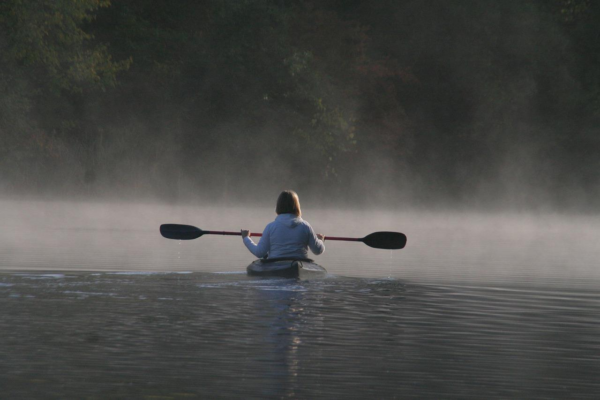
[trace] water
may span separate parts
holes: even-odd
[[[324,279],[305,281],[248,277],[242,271],[252,258],[235,238],[207,237],[188,242],[169,241],[158,237],[157,222],[191,223],[205,229],[260,229],[273,210],[258,210],[250,216],[242,209],[187,209],[150,206],[41,204],[5,204],[0,213],[5,225],[0,232],[0,377],[1,398],[156,398],[425,398],[490,399],[597,398],[600,386],[600,294],[598,290],[599,223],[592,218],[555,216],[448,214],[362,214],[326,211],[314,212],[313,225],[324,233],[362,236],[376,230],[402,230],[410,238],[406,249],[398,252],[375,250],[360,244],[327,243],[327,253],[318,260],[332,273]]]

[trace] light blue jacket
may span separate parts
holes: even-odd
[[[260,259],[268,255],[268,258],[281,258],[285,257],[296,258],[307,258],[308,252],[308,247],[316,255],[322,254],[325,249],[324,242],[318,239],[309,223],[293,214],[279,214],[275,220],[267,225],[258,244],[254,243],[251,238],[247,237],[243,239],[244,243],[250,252]]]

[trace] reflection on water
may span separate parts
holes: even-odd
[[[187,273],[19,272],[0,274],[0,300],[3,311],[0,317],[0,385],[6,398],[188,398],[242,397],[247,398],[525,398],[598,398],[600,366],[600,294],[587,292],[435,285],[423,285],[399,280],[331,277],[313,281],[250,278],[242,274]]]

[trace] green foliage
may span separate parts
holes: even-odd
[[[593,175],[600,146],[596,139],[600,105],[600,43],[597,39],[600,7],[590,0],[466,0],[462,2],[395,0],[341,2],[336,0],[184,0],[170,3],[163,0],[6,0],[0,3],[0,167],[7,172],[0,183],[6,187],[29,186],[108,188],[178,193],[184,180],[190,188],[218,188],[219,196],[230,197],[238,190],[260,191],[251,184],[259,176],[269,177],[273,185],[342,192],[353,185],[370,194],[390,185],[423,202],[435,191],[462,200],[494,180],[504,179],[519,161],[519,180],[547,188],[570,184],[569,171],[582,160],[580,184],[591,187],[599,181]],[[540,171],[555,179],[537,180]]]
[[[562,0],[560,6],[561,6],[560,11],[561,16],[565,22],[570,23],[574,22],[579,20],[587,14],[590,10],[591,0]]]
[[[0,115],[0,143],[1,165],[6,172],[5,177],[21,186],[36,187],[41,181],[49,181],[46,175],[50,170],[72,167],[73,157],[69,138],[61,137],[61,133],[76,131],[82,123],[81,118],[69,112],[77,98],[73,94],[108,89],[115,86],[117,73],[127,68],[131,61],[113,62],[106,46],[92,44],[94,38],[82,28],[92,21],[94,12],[101,7],[108,7],[110,3],[104,0],[63,1],[21,0],[5,0],[0,5],[0,101],[3,105]],[[44,110],[53,110],[49,114]]]
[[[108,7],[111,3],[107,0],[57,1],[31,0],[27,1],[13,0],[5,0],[0,7],[0,29],[6,39],[5,50],[2,57],[5,63],[18,65],[22,69],[26,69],[37,84],[49,85],[53,90],[81,90],[83,87],[93,85],[104,89],[115,84],[117,72],[128,67],[129,61],[113,63],[105,47],[86,48],[86,44],[93,38],[81,28],[83,23],[90,22],[94,11],[101,7]]]

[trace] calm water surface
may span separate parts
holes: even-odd
[[[232,238],[206,237],[190,242],[167,241],[158,237],[158,222],[190,223],[205,229],[234,230],[241,226],[260,231],[272,211],[259,211],[248,217],[246,212],[231,210],[227,220],[213,209],[189,210],[147,207],[53,205],[40,207],[10,205],[0,210],[4,225],[0,232],[0,398],[16,399],[197,398],[348,398],[597,399],[600,392],[600,302],[598,267],[600,230],[598,222],[590,218],[424,214],[364,215],[361,219],[342,213],[314,212],[312,223],[319,232],[360,236],[378,230],[401,230],[409,236],[408,248],[397,253],[331,242],[320,261],[331,273],[327,278],[307,281],[247,277],[243,269],[253,258]]]

